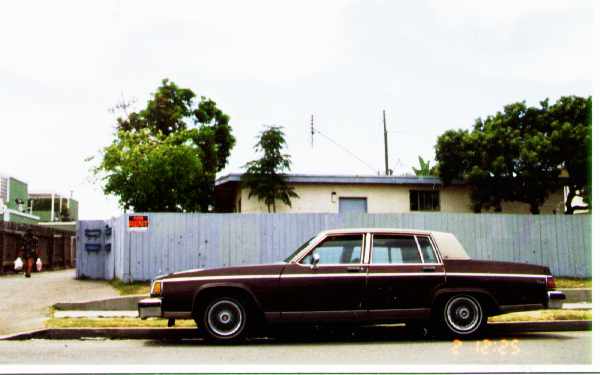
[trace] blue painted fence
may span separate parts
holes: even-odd
[[[95,279],[120,279],[126,281],[149,280],[158,275],[186,269],[264,263],[280,261],[307,239],[323,229],[358,227],[382,227],[438,230],[454,233],[473,259],[513,261],[548,265],[555,276],[591,277],[591,215],[551,215],[416,213],[390,214],[203,214],[173,213],[143,213],[149,217],[149,229],[144,232],[130,232],[127,227],[128,215],[105,221],[82,221],[78,222],[77,261],[77,276]],[[95,229],[100,229],[101,237],[88,237]]]

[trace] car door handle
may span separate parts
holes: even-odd
[[[424,266],[422,269],[423,272],[434,272],[436,270],[435,266]]]
[[[360,272],[364,271],[364,268],[361,266],[349,266],[346,268],[347,272]]]

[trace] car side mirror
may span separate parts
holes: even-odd
[[[318,253],[314,253],[312,254],[311,265],[311,269],[316,269],[318,266],[319,260],[320,262],[320,257]]]

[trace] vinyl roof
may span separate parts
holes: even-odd
[[[319,233],[321,235],[326,235],[332,233],[343,233],[366,232],[391,233],[395,233],[423,235],[430,235],[434,240],[441,254],[444,259],[470,259],[470,256],[469,256],[460,242],[453,233],[446,232],[412,229],[390,228],[345,228],[341,229],[333,229],[325,230]]]

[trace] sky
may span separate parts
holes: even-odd
[[[122,100],[134,101],[132,110],[141,110],[164,77],[213,100],[231,119],[236,144],[226,168],[218,175],[243,171],[242,165],[257,157],[252,148],[265,125],[284,126],[293,173],[372,175],[384,172],[382,110],[386,110],[389,135],[389,161],[395,174],[407,173],[420,156],[433,161],[436,138],[448,129],[471,128],[476,118],[491,115],[509,103],[525,100],[531,106],[548,97],[553,101],[564,95],[592,95],[594,10],[592,1],[506,1],[449,0],[377,1],[336,0],[326,1],[52,1],[4,1],[0,3],[0,172],[28,182],[30,191],[53,191],[72,196],[80,202],[80,219],[105,219],[120,213],[116,198],[103,195],[102,184],[90,171],[113,138],[116,115],[109,110]],[[318,131],[311,148],[310,115]]]

